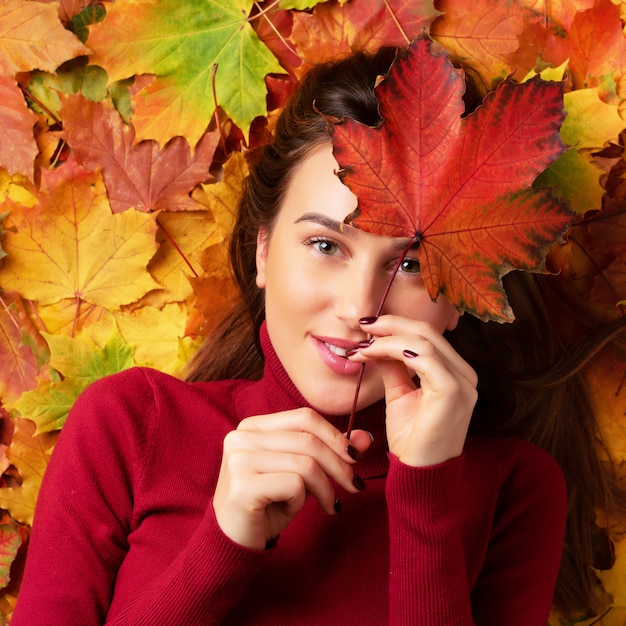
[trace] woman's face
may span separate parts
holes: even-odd
[[[377,236],[342,224],[346,216],[357,207],[356,197],[334,174],[338,166],[329,143],[315,148],[295,169],[272,231],[259,233],[257,249],[257,285],[264,289],[267,327],[274,348],[285,369],[305,399],[319,411],[329,414],[348,414],[351,409],[360,366],[345,359],[345,351],[367,337],[357,321],[361,318],[374,315],[398,260],[410,239]],[[416,257],[409,253],[393,282],[383,312],[429,322],[441,332],[456,325],[458,313],[444,297],[433,303],[419,274]],[[367,365],[359,396],[359,409],[384,397],[383,383],[373,364]]]

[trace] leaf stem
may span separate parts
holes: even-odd
[[[378,317],[381,315],[383,308],[398,270],[403,262],[406,256],[418,240],[417,236],[414,236],[407,245],[400,256],[395,266],[389,281],[378,305],[375,316]],[[363,379],[365,363],[363,363],[359,372],[352,406],[347,429],[346,436],[349,440],[354,425],[354,421],[356,413],[361,384]]]
[[[280,4],[280,0],[275,0],[266,7],[262,9],[258,1],[254,3],[259,12],[252,16],[248,16],[248,22],[255,20],[269,12]]]
[[[157,224],[176,251],[177,251],[184,262],[189,268],[193,274],[196,279],[199,275],[183,251],[172,236],[164,226],[160,220],[157,217],[156,222]]]
[[[224,158],[227,158],[227,150],[226,141],[221,123],[219,116],[219,106],[217,97],[216,86],[216,76],[218,68],[218,64],[214,63],[212,67],[212,75],[211,79],[212,85],[212,92],[214,103],[215,110],[214,111],[214,117],[217,129],[218,129],[220,138],[220,142],[224,153]]]
[[[384,4],[391,16],[398,29],[408,45],[410,45],[411,41],[406,32],[401,25],[396,15],[390,6],[388,0],[384,0]]]
[[[293,45],[283,36],[275,25],[266,13],[276,5],[280,0],[273,3],[264,9],[261,9],[259,2],[255,2],[255,6],[258,8],[259,12],[250,18],[249,21],[256,19],[262,16],[265,18],[271,28],[279,39],[288,50],[295,55],[299,56],[297,51]],[[303,60],[300,58],[301,62]]]

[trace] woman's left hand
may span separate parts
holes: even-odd
[[[383,315],[372,324],[362,325],[362,329],[371,335],[374,340],[370,347],[360,349],[351,359],[357,361],[375,361],[385,387],[387,436],[390,451],[403,463],[413,466],[426,466],[441,463],[462,454],[471,416],[477,399],[477,375],[473,369],[438,331],[427,323],[391,315]]]

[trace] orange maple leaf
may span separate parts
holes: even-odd
[[[135,131],[132,125],[126,125],[112,105],[92,102],[80,95],[66,97],[60,113],[64,122],[63,136],[74,151],[79,162],[89,170],[102,168],[109,199],[113,212],[120,212],[130,208],[148,212],[159,210],[176,211],[201,209],[202,207],[189,197],[190,192],[198,185],[211,179],[209,170],[219,138],[219,131],[206,132],[197,144],[193,156],[185,137],[175,137],[161,149],[156,141],[148,140],[135,144]]]
[[[0,75],[0,167],[4,167],[10,174],[21,173],[32,179],[33,175],[33,165],[38,151],[33,132],[33,128],[37,121],[37,116],[27,107],[22,94],[13,80]]]
[[[45,343],[35,328],[27,314],[24,304],[17,294],[13,292],[3,292],[0,298],[0,400],[6,404],[16,399],[24,392],[35,388],[38,383],[39,363],[41,356],[45,349]]]
[[[342,5],[335,1],[318,4],[311,14],[304,12],[295,12],[293,18],[293,28],[289,40],[294,46],[303,62],[302,68],[295,70],[300,75],[317,63],[345,56],[356,50],[365,50],[374,51],[384,45],[392,46],[399,45],[405,46],[416,36],[423,31],[438,14],[429,0],[373,0],[366,2],[353,2]]]
[[[19,0],[4,0],[0,5],[0,74],[13,78],[17,72],[30,71],[34,68],[54,72],[64,61],[90,52],[70,31],[64,28],[59,19],[57,3],[32,1],[26,2]]]

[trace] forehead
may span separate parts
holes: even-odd
[[[307,213],[316,213],[325,215],[341,223],[357,206],[357,198],[340,180],[336,174],[338,165],[332,153],[332,145],[328,142],[315,147],[310,151],[294,169],[280,208],[279,219],[286,219],[292,222]]]

